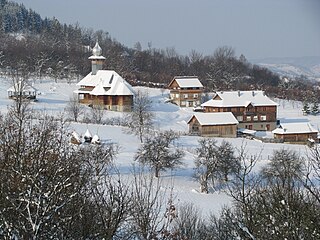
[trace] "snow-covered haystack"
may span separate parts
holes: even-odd
[[[88,130],[90,129],[87,129],[84,135],[84,142],[89,143],[91,143],[92,139],[92,135],[90,131]]]
[[[81,139],[78,133],[74,131],[73,131],[71,135],[71,139],[70,140],[72,144],[77,144],[77,145],[81,144]]]
[[[97,134],[93,136],[91,142],[93,144],[100,144],[101,142],[99,137]]]

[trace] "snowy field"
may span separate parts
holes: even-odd
[[[206,194],[199,193],[199,184],[193,179],[194,157],[195,159],[194,150],[198,145],[198,141],[199,137],[193,136],[182,136],[178,143],[186,152],[183,162],[184,166],[176,170],[161,173],[161,178],[163,182],[162,189],[168,193],[172,190],[177,205],[183,202],[192,202],[201,209],[204,214],[211,212],[218,213],[222,206],[230,203],[231,199],[222,191],[217,191]],[[120,146],[120,151],[116,160],[116,164],[120,170],[121,174],[130,176],[133,162],[133,157],[140,144],[138,138],[132,135],[126,135],[124,127],[92,124],[71,123],[70,127],[78,133],[83,135],[88,128],[92,134],[98,134],[103,141],[108,141],[116,143]],[[162,93],[159,89],[154,89],[142,87],[136,87],[133,89],[148,92],[153,102],[153,110],[155,117],[155,128],[158,130],[167,130],[171,129],[183,133],[187,133],[188,129],[187,122],[192,115],[192,108],[180,108],[172,104],[164,102],[169,92]],[[33,86],[39,90],[38,101],[31,103],[32,108],[42,111],[48,114],[57,115],[63,112],[72,94],[73,90],[77,89],[75,81],[71,84],[59,81],[56,83],[51,80],[37,80]],[[217,138],[218,143],[224,140],[229,141],[234,146],[238,148],[245,143],[248,154],[259,154],[261,151],[261,156],[255,170],[258,171],[260,167],[267,163],[274,150],[285,148],[286,149],[293,149],[303,156],[308,148],[304,145],[293,145],[285,144],[265,143],[255,140],[251,140],[239,138],[234,139],[230,138],[227,139]],[[302,116],[302,106],[300,102],[278,100],[274,99],[279,104],[278,113],[278,118],[282,122],[299,122],[310,121],[317,130],[320,126],[320,120],[319,116]],[[7,89],[11,86],[10,82],[4,79],[0,79],[2,82],[0,89],[0,109],[1,113],[5,113],[12,101],[7,98]],[[123,113],[106,111],[104,118],[121,117]],[[263,133],[262,136],[270,137],[271,133]],[[91,113],[88,107],[86,114]]]

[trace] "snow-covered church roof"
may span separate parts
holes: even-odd
[[[76,84],[79,86],[87,86],[94,87],[94,89],[89,94],[96,95],[134,95],[134,91],[129,83],[125,80],[116,72],[112,70],[98,70],[96,74],[94,75],[93,76],[91,72],[78,83]]]
[[[230,91],[224,92],[220,91],[222,92],[216,92],[216,95],[210,100],[206,102],[201,105],[203,107],[247,107],[250,103],[254,106],[277,106],[278,104],[273,101],[267,96],[265,95],[264,91]]]

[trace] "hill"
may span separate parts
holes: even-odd
[[[250,63],[243,55],[237,56],[233,48],[228,46],[223,46],[216,49],[213,55],[203,55],[192,50],[188,56],[180,55],[174,48],[156,49],[150,45],[147,49],[143,49],[138,41],[133,48],[128,48],[111,37],[109,33],[101,30],[85,29],[78,25],[69,25],[61,23],[56,19],[41,18],[39,14],[30,9],[26,9],[23,4],[18,4],[11,1],[1,0],[0,5],[0,61],[1,74],[7,75],[18,70],[39,78],[46,76],[56,79],[70,79],[75,78],[80,79],[90,71],[90,62],[87,60],[91,53],[91,47],[98,41],[103,50],[103,54],[107,59],[104,68],[114,70],[118,72],[133,85],[145,85],[149,86],[154,83],[166,86],[174,76],[198,76],[207,91],[218,90],[245,90],[256,89],[265,90],[268,95],[284,98],[290,98],[302,100],[316,90],[313,83],[306,81],[299,81],[294,77],[288,82],[283,82],[279,75],[262,66]]]
[[[293,78],[296,77],[304,76],[308,79],[313,80],[320,81],[320,57],[315,56],[311,57],[288,58],[274,58],[256,59],[251,61],[260,66],[265,67],[281,76],[285,76]]]

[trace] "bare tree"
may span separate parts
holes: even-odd
[[[140,91],[139,90],[134,98],[133,110],[131,112],[127,113],[126,120],[128,124],[129,129],[127,130],[131,133],[139,137],[141,144],[143,141],[143,139],[146,134],[153,128],[153,113],[151,112],[152,106],[152,102],[149,97],[147,93],[144,93]]]
[[[70,97],[69,101],[65,109],[65,110],[72,119],[76,122],[78,121],[80,116],[83,115],[84,111],[84,106],[82,104],[81,105],[77,96],[72,96],[74,97]]]
[[[161,183],[159,177],[155,182],[153,177],[145,172],[142,168],[134,168],[134,179],[133,184],[132,207],[130,212],[131,216],[130,223],[133,237],[146,240],[151,239],[157,239],[156,237],[161,233],[164,228],[164,222],[163,224],[164,216],[162,207],[164,204],[164,194],[161,190]]]
[[[92,123],[101,124],[104,116],[105,111],[104,109],[104,105],[98,101],[94,101],[92,104],[90,114],[91,112],[91,119]]]
[[[179,137],[172,131],[167,131],[165,132],[155,133],[155,136],[147,136],[146,140],[138,150],[136,154],[135,159],[141,163],[150,166],[154,171],[155,177],[159,177],[160,171],[168,169],[173,169],[183,164],[181,160],[184,155],[183,151],[173,145],[173,142]]]
[[[214,182],[214,175],[216,172],[218,168],[218,160],[216,156],[217,154],[217,148],[216,141],[212,138],[203,138],[199,140],[199,146],[196,150],[197,156],[195,160],[195,178],[199,181],[200,185],[200,192],[208,193],[209,191],[209,182]]]

